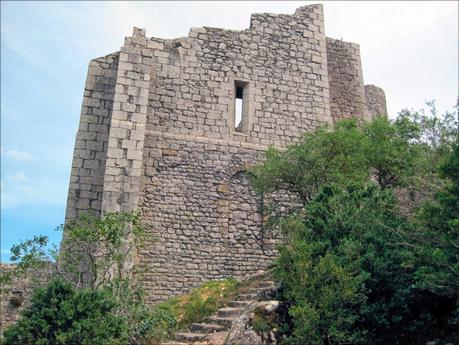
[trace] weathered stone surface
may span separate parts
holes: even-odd
[[[374,108],[369,113],[365,101],[371,95],[364,90],[358,45],[330,39],[325,36],[322,5],[303,6],[290,15],[252,14],[249,29],[239,31],[210,28],[193,28],[187,37],[175,39],[147,38],[145,31],[136,28],[118,52],[91,61],[85,88],[79,131],[76,140],[67,208],[67,218],[72,218],[82,211],[100,212],[139,210],[149,235],[143,248],[137,250],[136,261],[144,274],[138,277],[152,302],[186,292],[204,281],[232,276],[239,278],[265,268],[277,254],[276,246],[281,240],[279,234],[265,229],[267,197],[256,193],[247,174],[249,167],[264,159],[264,151],[271,145],[282,147],[299,139],[304,132],[345,117],[355,116],[362,120],[368,119]],[[294,201],[290,195],[279,193],[269,197],[287,206]],[[241,123],[236,127],[236,96],[243,98]]]
[[[177,155],[177,151],[172,149],[163,149],[162,151],[162,155],[165,156],[175,156]]]
[[[360,50],[358,45],[353,43],[333,39],[326,37],[327,46],[328,70],[330,93],[330,103],[331,113],[334,121],[346,118],[355,117],[361,120],[368,120],[369,117],[366,105],[365,92],[360,57]]]
[[[386,100],[384,90],[374,85],[365,85],[365,93],[366,101],[368,112],[371,117],[380,116],[387,116]]]
[[[224,345],[265,345],[269,344],[273,345],[277,343],[275,336],[270,332],[260,335],[250,326],[250,322],[254,319],[255,311],[261,313],[267,317],[273,317],[279,305],[279,301],[262,301],[258,302],[255,302],[248,306],[242,315],[241,315],[233,322],[226,341]]]
[[[247,328],[249,323],[250,319],[248,315],[244,314],[235,321],[228,335],[225,345],[262,345],[262,340],[261,336],[256,333],[253,329]]]
[[[226,184],[219,184],[217,187],[217,191],[223,193],[227,193],[229,190],[229,186]]]
[[[17,277],[13,277],[12,281],[3,283],[0,287],[0,340],[5,329],[19,319],[20,313],[30,302],[30,299],[35,288],[42,286],[50,279],[50,277],[56,268],[52,265],[39,269],[29,270],[25,276]],[[15,266],[6,264],[0,264],[0,274],[13,270]]]

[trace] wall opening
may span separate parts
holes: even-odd
[[[247,114],[247,88],[248,82],[235,81],[234,90],[235,90],[234,109],[234,130],[238,132],[243,132],[246,126],[245,126]]]

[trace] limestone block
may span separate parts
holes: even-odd
[[[226,184],[221,184],[217,185],[217,191],[221,193],[228,193],[229,191],[229,186]]]
[[[172,149],[162,149],[162,156],[175,156],[177,155],[177,151]]]

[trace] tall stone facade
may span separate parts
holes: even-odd
[[[231,276],[240,277],[266,267],[276,254],[275,245],[279,240],[277,235],[263,229],[264,201],[255,191],[246,172],[248,167],[261,160],[269,145],[282,147],[299,139],[303,133],[342,118],[356,117],[364,121],[385,110],[384,92],[378,88],[364,86],[358,45],[325,37],[322,5],[300,7],[293,15],[252,14],[249,29],[236,31],[208,27],[191,29],[188,37],[173,39],[147,38],[145,31],[135,28],[132,37],[127,37],[120,51],[91,61],[85,87],[80,125],[76,140],[67,208],[67,219],[83,211],[103,212],[139,210],[148,233],[146,246],[138,250],[137,263],[144,273],[139,277],[152,302],[185,292],[203,281]]]

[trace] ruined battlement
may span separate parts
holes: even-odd
[[[299,139],[303,133],[344,118],[355,117],[363,121],[375,115],[386,113],[384,91],[374,86],[364,86],[359,45],[325,37],[322,5],[311,5],[298,8],[293,15],[252,14],[249,28],[241,31],[205,27],[191,29],[187,37],[172,39],[148,38],[144,30],[136,28],[118,52],[92,60],[89,65],[72,167],[66,217],[71,218],[84,211],[102,212],[139,210],[149,235],[146,248],[139,250],[137,260],[146,272],[141,279],[151,301],[182,293],[206,280],[234,276],[239,277],[263,268],[276,256],[277,234],[263,231],[263,197],[256,194],[244,172],[250,166],[261,160],[269,144],[282,147]]]

